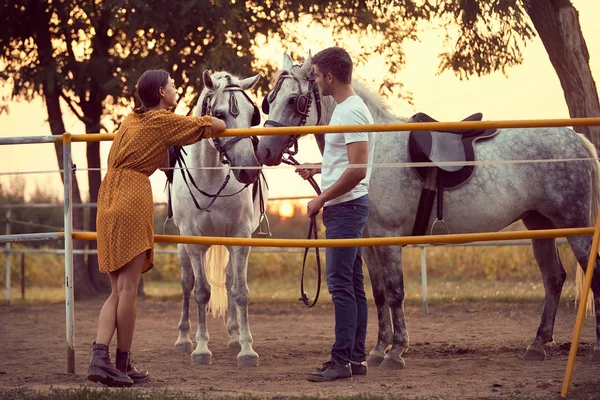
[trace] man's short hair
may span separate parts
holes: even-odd
[[[312,58],[312,64],[317,65],[323,75],[330,73],[343,83],[350,84],[352,79],[352,74],[353,66],[351,57],[345,50],[339,47],[330,47],[319,52],[314,56]]]

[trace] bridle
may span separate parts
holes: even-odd
[[[277,121],[266,119],[264,126],[280,127],[293,126],[305,126],[312,102],[313,96],[315,101],[317,109],[317,125],[320,123],[322,111],[320,92],[316,83],[316,77],[313,70],[310,72],[308,78],[308,89],[305,95],[302,90],[300,78],[288,71],[284,71],[279,77],[274,87],[263,100],[262,105],[263,112],[268,115],[270,110],[270,105],[278,94],[284,79],[291,79],[295,81],[298,87],[298,92],[290,101],[294,103],[295,112],[300,116],[299,124],[285,125]],[[284,147],[283,155],[286,155],[288,160],[293,160],[293,156],[297,154],[298,150],[298,140],[301,135],[292,135],[289,141]],[[289,164],[284,156],[283,162]]]
[[[208,193],[199,188],[188,169],[183,154],[188,155],[183,146],[174,146],[174,156],[178,165],[181,169],[183,178],[196,208],[202,211],[208,211],[217,198],[222,197],[231,197],[237,195],[251,184],[246,184],[239,190],[233,193],[225,195],[221,194],[231,179],[231,168],[218,191],[214,194]],[[229,113],[235,117],[239,116],[239,107],[235,96],[235,92],[241,91],[253,106],[254,110],[251,125],[255,126],[260,124],[260,113],[258,108],[241,87],[233,84],[229,75],[226,78],[228,82],[222,92],[230,92],[229,105]],[[231,139],[224,143],[220,142],[220,138],[213,137],[213,143],[219,154],[220,161],[225,165],[231,166],[231,159],[227,151],[236,143],[244,138],[248,138],[252,140],[254,151],[256,155],[258,144],[258,138],[255,136],[240,136]],[[210,92],[203,100],[202,104],[201,115],[212,115],[212,107],[211,100],[215,92]],[[200,193],[204,196],[210,198],[208,205],[204,207],[200,206],[191,189],[190,184]],[[167,220],[172,218],[172,211],[170,205]],[[260,191],[262,192],[260,182],[257,182]],[[170,186],[169,188],[169,205],[170,203]]]
[[[259,125],[261,120],[260,113],[257,107],[244,90],[239,86],[232,83],[231,76],[227,75],[226,78],[228,83],[223,90],[223,92],[230,92],[229,103],[229,113],[236,118],[239,114],[239,108],[237,99],[235,96],[235,92],[241,92],[249,102],[253,105],[254,111],[251,122],[251,126],[255,126]],[[259,140],[257,136],[239,136],[230,139],[223,143],[220,141],[223,139],[216,137],[212,138],[214,146],[219,153],[220,160],[223,164],[231,166],[231,159],[227,152],[233,145],[243,139],[249,138],[252,142],[255,154],[257,151]],[[212,116],[212,106],[211,101],[215,93],[216,92],[210,92],[203,100],[201,108],[201,116],[209,115]]]

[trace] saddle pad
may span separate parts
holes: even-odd
[[[466,182],[471,176],[474,170],[475,165],[466,165],[462,166],[445,166],[444,169],[452,168],[452,172],[437,167],[443,188],[450,189],[458,187]],[[464,137],[458,142],[444,140],[444,143],[452,143],[451,154],[456,155],[458,151],[456,148],[460,143],[464,150],[464,160],[470,162],[475,160],[475,154],[474,143],[481,139],[490,139],[500,131],[493,129],[486,131],[478,136]],[[428,155],[424,154],[414,138],[422,132],[411,132],[409,137],[408,148],[408,157],[411,162],[430,162]],[[416,167],[412,169],[423,182],[427,175],[427,169],[433,167]],[[433,161],[442,161],[445,157],[442,155],[436,155]],[[431,134],[437,134],[437,132],[431,132]],[[436,151],[441,149],[434,150],[432,146],[432,151]],[[447,133],[441,132],[442,135]],[[447,161],[454,161],[455,159]]]

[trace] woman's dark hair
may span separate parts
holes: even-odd
[[[350,84],[352,79],[352,74],[353,66],[351,57],[345,50],[339,47],[331,47],[318,52],[312,59],[312,64],[316,64],[323,75],[330,73],[343,83]]]
[[[136,98],[138,104],[134,111],[141,114],[147,112],[149,107],[153,107],[159,104],[161,99],[159,92],[159,88],[163,87],[168,83],[169,73],[164,70],[148,70],[143,73],[138,80],[136,86]]]

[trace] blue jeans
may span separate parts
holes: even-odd
[[[363,362],[366,358],[365,346],[368,310],[364,287],[364,279],[362,271],[361,247],[351,247],[347,248],[326,248],[326,281],[334,304],[335,314],[335,342],[331,351],[331,360],[337,363],[346,364],[350,361],[357,362]],[[323,219],[326,229],[326,239],[361,238],[369,210],[368,195],[346,202],[324,207],[323,212]]]

